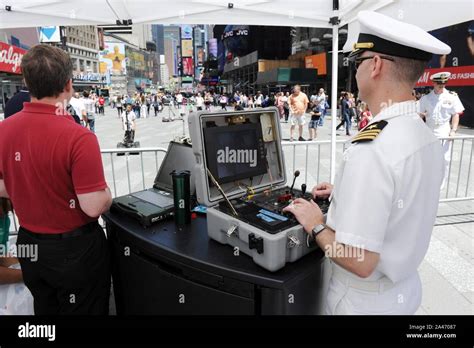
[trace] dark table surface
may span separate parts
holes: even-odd
[[[234,249],[229,245],[223,245],[209,238],[207,232],[207,221],[205,216],[199,216],[182,229],[178,229],[173,220],[163,221],[144,229],[137,221],[125,216],[108,212],[102,215],[108,227],[118,228],[117,233],[121,242],[128,243],[149,256],[164,257],[210,273],[226,276],[264,286],[276,288],[281,288],[306,276],[320,267],[324,257],[323,252],[319,249],[292,263],[287,263],[285,267],[275,272],[270,272],[254,263],[251,257],[243,253],[238,256],[234,256]]]

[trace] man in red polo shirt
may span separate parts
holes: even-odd
[[[40,315],[61,314],[107,314],[110,288],[110,269],[109,252],[105,235],[97,221],[98,217],[110,207],[111,195],[104,178],[101,156],[97,138],[93,133],[77,124],[65,109],[74,91],[72,85],[72,63],[67,53],[56,47],[45,45],[36,45],[24,55],[21,66],[24,77],[32,98],[30,103],[25,103],[22,111],[0,123],[0,197],[9,197],[16,211],[20,224],[17,246],[26,255],[19,255],[25,283],[34,297],[35,313]]]

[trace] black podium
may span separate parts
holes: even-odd
[[[233,247],[210,240],[207,234],[205,217],[198,217],[180,231],[172,220],[159,223],[146,229],[130,218],[106,212],[103,216],[112,250],[113,278],[117,315],[292,315],[321,314],[324,291],[324,256],[321,249],[312,253],[276,272],[270,272],[256,265],[250,257],[242,253],[236,257]]]

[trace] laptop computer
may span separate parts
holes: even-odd
[[[196,164],[191,145],[186,143],[170,142],[167,152],[161,164],[152,188],[115,198],[112,204],[111,210],[113,213],[124,214],[132,217],[138,220],[144,227],[148,227],[154,223],[172,216],[174,211],[173,190],[172,178],[170,174],[173,170],[187,170],[191,171],[190,190],[192,195],[195,191],[195,185],[192,173]]]

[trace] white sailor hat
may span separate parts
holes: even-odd
[[[358,20],[360,24],[360,33],[357,41],[353,46],[353,50],[349,57],[357,56],[367,50],[389,55],[402,57],[425,61],[431,60],[432,54],[438,54],[442,55],[451,53],[451,48],[447,45],[417,26],[396,20],[392,18],[382,14],[370,11],[360,11],[358,14]]]
[[[434,82],[446,83],[449,79],[451,75],[451,73],[449,72],[438,72],[438,73],[431,75],[430,79]]]

